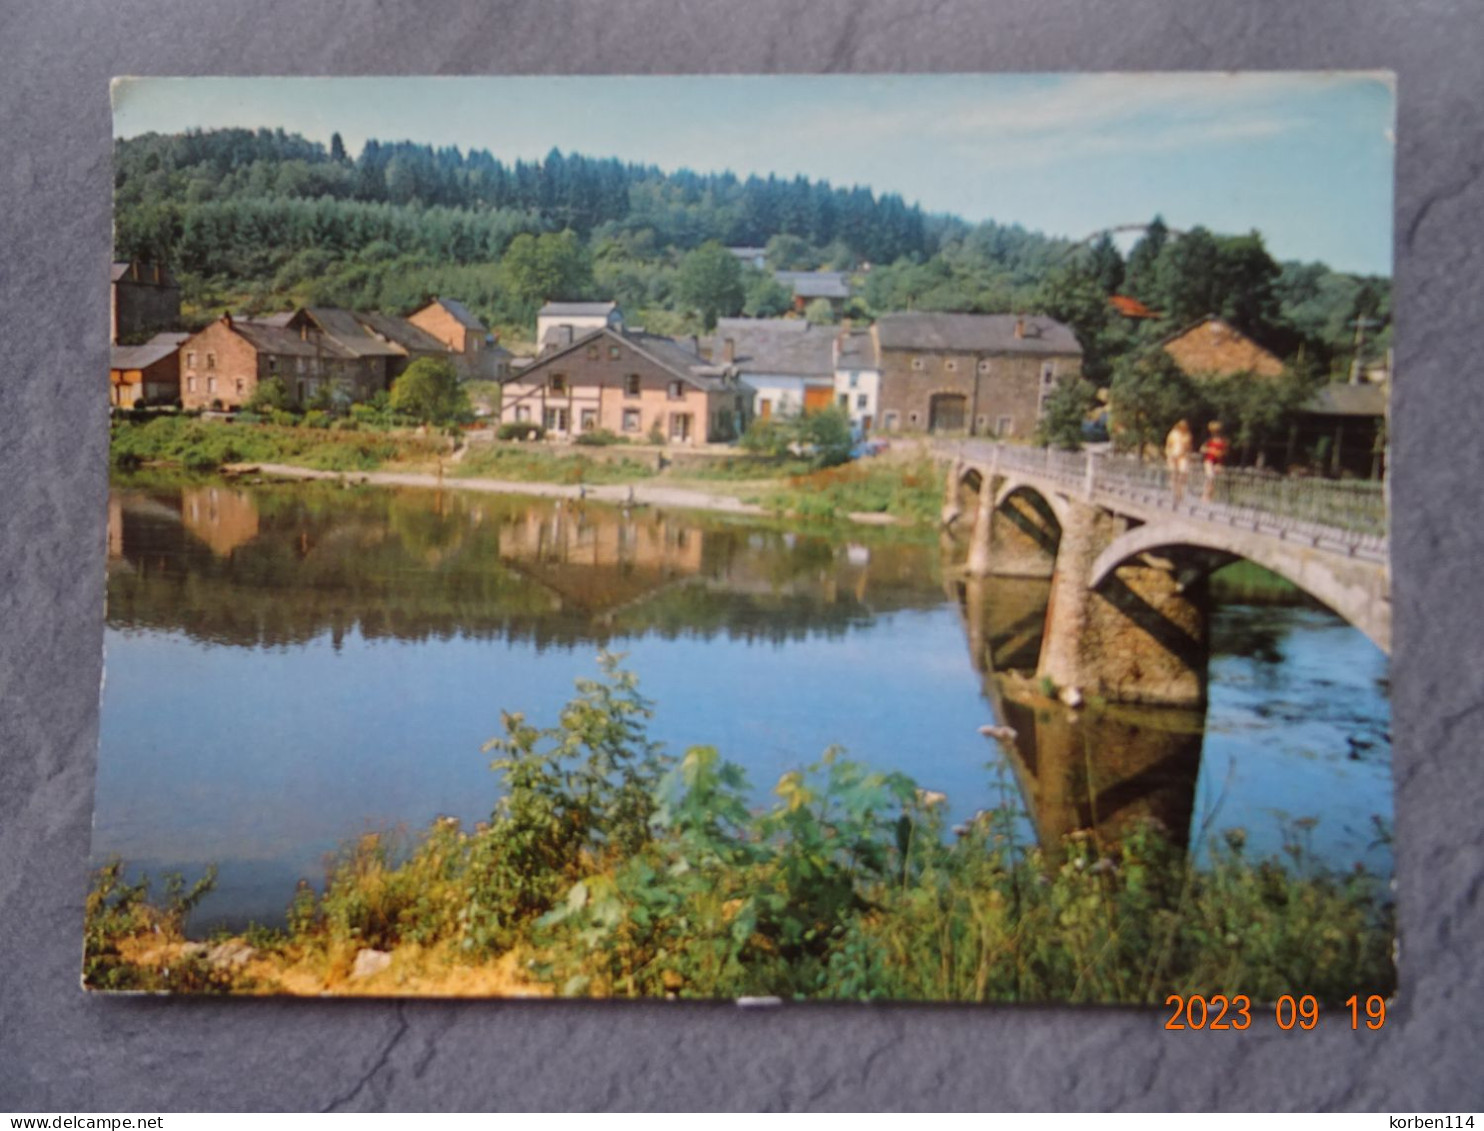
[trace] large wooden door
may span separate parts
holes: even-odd
[[[804,394],[804,409],[806,413],[829,409],[834,403],[834,392],[833,385],[823,386],[810,385],[805,387]]]
[[[960,432],[965,430],[967,421],[966,397],[960,394],[936,394],[930,399],[929,432]]]

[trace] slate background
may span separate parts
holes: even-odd
[[[0,1110],[75,1111],[560,1108],[603,1109],[1479,1109],[1484,1103],[1479,1011],[1484,1002],[1484,836],[1481,776],[1480,522],[1480,400],[1471,363],[1481,321],[1484,22],[1478,2],[1067,0],[684,3],[674,0],[419,3],[263,0],[5,0],[0,10],[0,678]],[[97,745],[105,511],[106,264],[110,261],[110,77],[118,74],[739,72],[1267,69],[1390,68],[1399,73],[1393,536],[1395,606],[1394,711],[1402,992],[1379,1036],[1331,1023],[1308,1035],[1261,1022],[1245,1033],[1164,1033],[1158,1014],[1124,1010],[809,1007],[760,1012],[708,1005],[98,1000],[78,991],[81,916]]]

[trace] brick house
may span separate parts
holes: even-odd
[[[358,378],[369,382],[368,364],[331,337],[303,322],[295,328],[232,318],[228,313],[182,343],[179,350],[181,401],[185,409],[240,408],[252,397],[260,382],[274,376],[282,379],[291,399],[303,405],[312,399],[324,384],[335,381],[354,383]]]
[[[172,276],[160,265],[131,261],[113,263],[111,269],[111,342],[116,344],[125,339],[136,341],[156,331],[173,330],[180,324],[180,289]]]
[[[734,367],[709,364],[697,351],[664,337],[604,325],[547,350],[532,365],[507,379],[502,386],[501,423],[527,422],[543,426],[550,434],[564,439],[599,429],[642,441],[657,428],[670,444],[691,445],[731,440],[740,435],[751,418],[750,390],[739,382]]]
[[[112,345],[110,352],[110,404],[121,407],[131,407],[143,399],[156,403],[170,402],[180,398],[180,372],[178,354],[179,347],[190,335],[184,332],[158,333],[144,345],[130,346]]]
[[[503,380],[509,373],[510,353],[498,344],[485,326],[458,299],[434,298],[430,303],[407,317],[405,321],[444,344],[463,380]]]
[[[1082,351],[1070,327],[1044,316],[919,313],[893,313],[882,316],[871,329],[880,371],[879,426],[883,432],[922,432],[1029,437],[1041,415],[1045,399],[1061,380],[1080,378]]]
[[[1159,345],[1172,357],[1183,372],[1192,377],[1219,376],[1248,372],[1264,377],[1276,377],[1282,374],[1285,365],[1281,359],[1249,337],[1214,315],[1209,315],[1193,325],[1165,339]]]

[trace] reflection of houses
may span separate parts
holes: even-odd
[[[127,408],[145,399],[152,403],[172,402],[180,397],[180,372],[178,356],[179,345],[190,335],[182,332],[157,333],[144,345],[132,346],[113,345],[110,350],[110,404]]]
[[[852,292],[846,276],[843,272],[825,271],[774,271],[776,282],[790,290],[795,310],[802,312],[811,302],[822,299],[826,301],[837,315],[842,312]]]
[[[1221,376],[1247,372],[1264,377],[1278,377],[1285,369],[1282,360],[1248,336],[1212,314],[1159,343],[1184,373],[1192,377]]]
[[[259,532],[259,513],[252,496],[248,491],[216,486],[184,488],[181,494],[181,517],[186,530],[206,545],[219,557],[227,557],[237,548],[257,537]]]
[[[801,319],[759,319],[725,318],[718,321],[711,349],[712,361],[733,366],[753,393],[752,412],[761,419],[776,415],[792,415],[829,407],[834,402],[834,337],[828,328],[814,326]]]
[[[847,328],[837,335],[834,342],[834,389],[838,405],[848,413],[852,425],[863,433],[870,431],[877,419],[880,377],[880,370],[875,341],[869,330],[851,330]]]
[[[895,313],[882,316],[872,329],[880,367],[880,427],[888,432],[909,431],[1027,437],[1040,417],[1044,400],[1061,380],[1080,376],[1082,350],[1070,328],[1046,316]]]
[[[658,431],[670,444],[693,445],[733,439],[746,427],[751,408],[732,366],[710,364],[691,348],[664,337],[607,325],[581,333],[570,327],[557,326],[558,343],[545,350],[534,363],[507,379],[502,389],[501,422],[531,422],[562,438],[602,430],[639,440]]]
[[[409,316],[406,321],[445,344],[462,380],[500,380],[509,373],[510,353],[499,345],[479,320],[459,301],[447,298],[436,298],[426,306]]]
[[[124,339],[138,339],[155,331],[172,329],[180,324],[180,289],[168,272],[160,265],[130,261],[113,263],[111,270],[111,342],[117,343]]]

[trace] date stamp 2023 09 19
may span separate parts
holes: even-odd
[[[1168,1030],[1247,1030],[1253,1023],[1253,1007],[1249,996],[1239,994],[1229,998],[1225,995],[1169,995],[1164,1004],[1174,1010],[1163,1027]],[[1273,1004],[1274,1019],[1279,1028],[1285,1031],[1296,1029],[1308,1031],[1318,1027],[1321,1014],[1320,1003],[1311,995],[1299,996],[1283,995]],[[1371,995],[1362,1002],[1358,995],[1352,995],[1344,1003],[1352,1030],[1380,1030],[1386,1021],[1386,1000],[1379,995]]]

